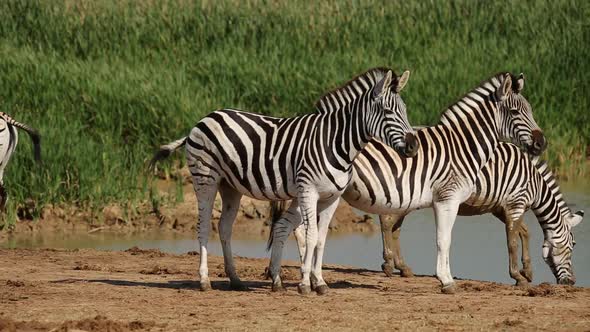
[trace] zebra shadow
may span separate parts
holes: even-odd
[[[115,279],[64,279],[60,280],[52,281],[52,283],[72,283],[76,282],[101,283],[114,286],[131,287],[144,287],[159,288],[181,290],[181,289],[188,290],[200,290],[200,282],[193,280],[174,280],[162,282],[152,282],[134,281]],[[244,284],[248,289],[244,291],[258,289],[269,288],[269,282],[251,281],[243,281]],[[212,290],[231,291],[236,291],[232,289],[231,290],[229,281],[211,281]]]
[[[355,274],[367,276],[381,276],[385,277],[385,275],[382,271],[365,269],[363,268],[346,268],[325,266],[323,269],[329,271],[346,274]],[[436,278],[436,275],[418,274],[414,274],[413,277],[416,278]],[[401,277],[400,271],[395,271],[394,274],[397,277]],[[459,280],[463,280],[463,279],[456,277],[453,279]]]

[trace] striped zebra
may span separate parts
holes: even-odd
[[[558,184],[546,163],[530,157],[514,145],[507,143],[500,143],[492,158],[479,173],[473,194],[459,207],[459,215],[469,216],[492,213],[505,224],[509,256],[509,272],[511,277],[516,280],[516,286],[526,286],[532,279],[532,272],[528,250],[528,230],[523,220],[524,213],[530,208],[535,214],[544,233],[543,258],[550,268],[559,284],[575,284],[575,278],[572,266],[572,256],[575,243],[572,228],[582,221],[584,211],[572,212],[564,201]],[[393,265],[402,272],[402,276],[412,276],[411,269],[405,265],[401,256],[399,242],[400,229],[405,216],[396,214],[392,216],[380,215],[383,244],[383,257],[385,261],[382,266],[383,271],[390,277],[393,273]],[[517,259],[518,251],[517,237],[520,237],[522,245],[522,259],[523,269],[519,270]],[[377,150],[390,155],[395,154],[389,148],[382,146]],[[372,191],[379,195],[383,193],[383,188],[373,187]],[[381,172],[392,172],[386,165],[381,165]],[[369,186],[376,181],[368,181],[364,183]],[[370,144],[381,145],[378,141]],[[360,166],[355,163],[355,169]]]
[[[492,156],[500,140],[510,140],[525,148],[531,153],[537,155],[543,151],[546,145],[544,136],[533,118],[531,106],[521,93],[524,86],[524,75],[516,77],[508,73],[500,73],[483,82],[444,112],[438,125],[418,130],[419,152],[412,158],[402,158],[397,154],[392,154],[382,151],[383,145],[369,143],[354,162],[353,178],[342,197],[352,206],[369,213],[405,215],[413,210],[430,206],[434,207],[437,232],[437,260],[436,273],[441,283],[443,293],[454,293],[456,287],[450,271],[449,256],[452,229],[460,204],[469,198],[475,185],[478,174]],[[282,289],[279,273],[283,247],[288,234],[299,225],[301,219],[297,202],[293,202],[283,217],[273,223],[269,245],[272,249],[269,272],[273,280],[273,290]],[[384,171],[383,167],[388,167],[388,171]]]
[[[8,199],[7,192],[4,186],[3,178],[5,169],[18,143],[18,136],[17,127],[27,132],[33,141],[34,149],[34,156],[36,161],[40,162],[41,158],[40,141],[40,136],[37,131],[28,126],[13,119],[11,116],[4,112],[0,112],[0,212],[5,212],[7,199]]]
[[[231,249],[231,237],[232,227],[242,195],[263,200],[279,200],[296,199],[302,207],[304,222],[306,226],[306,246],[311,249],[306,253],[302,267],[302,280],[298,290],[303,294],[311,292],[310,275],[319,281],[317,291],[322,294],[323,279],[321,273],[321,267],[324,236],[318,241],[317,218],[329,222],[343,192],[352,176],[352,162],[372,137],[385,142],[400,154],[410,157],[414,155],[418,147],[414,132],[407,120],[406,107],[399,94],[409,79],[409,70],[398,77],[389,68],[375,68],[364,73],[325,95],[316,104],[316,113],[292,118],[278,118],[254,114],[231,109],[218,110],[210,114],[197,123],[188,136],[161,147],[152,160],[151,165],[180,147],[186,145],[186,157],[198,203],[200,255],[200,286],[203,291],[211,288],[207,265],[207,245],[211,214],[216,194],[219,190],[222,201],[222,210],[219,226],[219,231],[224,257],[226,275],[230,278],[230,288],[245,289],[235,270]],[[312,271],[313,252],[317,250],[317,259]]]

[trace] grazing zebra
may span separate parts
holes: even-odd
[[[563,199],[558,184],[546,163],[530,157],[516,146],[509,143],[500,143],[495,151],[492,158],[479,173],[473,194],[459,208],[459,215],[469,216],[492,213],[505,224],[509,256],[509,273],[518,286],[526,286],[532,279],[532,272],[528,250],[528,230],[523,221],[523,215],[530,208],[536,215],[544,233],[543,258],[550,268],[559,284],[575,284],[575,279],[572,266],[572,255],[575,242],[571,229],[583,220],[584,211],[572,213]],[[393,266],[402,272],[402,276],[413,276],[411,269],[405,265],[401,256],[399,242],[400,228],[405,215],[380,215],[383,244],[383,255],[384,261],[382,268],[386,275],[393,276]],[[518,251],[517,236],[521,238],[523,269],[519,271],[517,259]],[[391,155],[396,153],[385,146],[381,146],[377,151]],[[373,193],[383,194],[382,188],[373,187]],[[386,165],[382,165],[381,173],[391,172]],[[375,183],[379,179],[364,182],[368,185]],[[377,141],[370,144],[383,145]],[[363,166],[355,163],[355,168]],[[374,155],[374,158],[385,157]],[[295,232],[298,237],[300,232]]]
[[[34,154],[35,160],[39,162],[41,160],[40,143],[40,136],[37,131],[24,124],[21,123],[13,119],[6,113],[0,111],[0,212],[5,212],[7,199],[7,192],[4,186],[3,181],[4,171],[15,149],[18,142],[18,133],[16,127],[25,130],[30,136],[34,145]]]
[[[343,192],[352,176],[352,162],[372,137],[379,138],[401,154],[410,157],[418,150],[417,141],[407,120],[406,108],[399,94],[409,79],[408,70],[399,77],[395,76],[389,68],[374,68],[360,75],[343,86],[324,95],[316,104],[316,113],[292,118],[278,118],[253,114],[231,109],[218,110],[210,114],[197,123],[188,136],[162,147],[152,160],[152,165],[180,147],[186,144],[186,156],[199,206],[200,277],[202,290],[211,289],[207,265],[207,245],[211,214],[216,193],[220,192],[222,200],[222,210],[219,227],[226,273],[230,280],[230,286],[235,289],[245,289],[235,270],[231,249],[231,238],[232,226],[243,194],[263,200],[279,200],[296,199],[301,206],[306,227],[306,246],[311,249],[306,254],[302,268],[302,280],[298,290],[303,294],[311,292],[310,273],[319,281],[317,291],[322,294],[323,279],[321,275],[323,241],[318,241],[317,218],[329,222]],[[317,249],[317,259],[312,272],[313,254]]]
[[[511,140],[526,148],[531,154],[539,155],[547,145],[544,136],[534,120],[529,102],[520,94],[525,84],[523,75],[515,77],[508,73],[500,73],[485,81],[446,110],[438,125],[418,130],[419,151],[413,158],[400,158],[398,154],[393,154],[383,151],[383,145],[371,143],[360,153],[354,164],[353,178],[342,196],[351,206],[370,213],[404,215],[414,210],[430,206],[434,207],[437,232],[437,260],[436,273],[441,283],[443,293],[453,293],[456,287],[450,271],[449,256],[452,229],[460,204],[469,198],[473,190],[479,172],[493,155],[500,139]],[[298,202],[293,202],[282,218],[273,224],[269,246],[272,247],[270,273],[273,280],[273,289],[282,289],[279,273],[283,246],[288,235],[300,222]]]

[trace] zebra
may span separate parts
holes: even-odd
[[[4,178],[4,171],[18,143],[18,133],[16,128],[20,128],[27,132],[33,141],[34,151],[34,157],[37,162],[41,161],[40,135],[36,130],[28,126],[13,119],[11,116],[4,112],[0,112],[0,212],[4,213],[6,210],[6,205],[8,198],[8,194],[4,185],[3,176]]]
[[[403,156],[412,157],[418,148],[414,130],[407,121],[406,107],[399,94],[408,81],[410,72],[406,71],[399,77],[389,68],[373,68],[354,78],[343,86],[325,94],[315,105],[316,113],[290,118],[279,118],[249,113],[234,109],[222,109],[209,114],[197,123],[188,136],[161,147],[151,161],[151,166],[186,144],[186,157],[198,203],[199,240],[201,253],[199,273],[201,290],[211,290],[207,264],[207,245],[211,214],[216,193],[220,192],[222,203],[219,231],[224,257],[225,271],[230,280],[230,288],[239,290],[246,289],[235,270],[230,244],[232,228],[242,195],[263,200],[297,200],[301,206],[306,227],[306,246],[311,249],[305,255],[299,292],[305,294],[311,293],[310,274],[318,281],[317,292],[321,294],[324,283],[321,273],[323,242],[318,240],[317,218],[329,222],[343,192],[352,176],[352,162],[372,137],[383,141]],[[312,271],[312,255],[317,249],[317,259]]]
[[[513,144],[503,142],[498,145],[493,156],[480,172],[472,194],[459,208],[459,215],[468,216],[492,213],[505,224],[509,257],[509,273],[518,286],[527,286],[532,279],[532,271],[528,251],[528,230],[523,221],[523,215],[530,208],[536,215],[544,233],[543,256],[559,284],[573,285],[575,281],[572,264],[572,258],[575,242],[572,229],[582,221],[584,214],[583,210],[572,212],[564,201],[559,186],[546,162],[530,157]],[[405,215],[379,215],[382,233],[384,262],[381,268],[388,277],[393,276],[393,267],[401,271],[401,275],[405,277],[413,276],[411,269],[405,264],[401,256],[399,242],[400,231]],[[379,148],[372,150],[373,158],[388,158],[379,154],[385,153],[391,155],[396,154],[384,145]],[[523,269],[519,270],[517,260],[518,250],[517,235],[522,243],[522,259]],[[385,165],[379,165],[381,173],[393,172]],[[362,180],[368,187],[373,183],[378,183],[378,179]],[[383,188],[373,187],[373,192],[380,195],[384,193]],[[299,227],[295,232],[297,242],[302,243]],[[354,163],[355,170],[364,166]],[[373,141],[369,144],[383,145],[379,142]],[[362,170],[366,175],[373,172]]]
[[[401,158],[397,155],[381,152],[383,146],[372,143],[366,146],[354,163],[353,178],[341,197],[352,206],[369,213],[406,215],[413,210],[430,206],[434,207],[437,232],[437,261],[436,272],[443,293],[455,293],[456,287],[449,267],[449,253],[452,229],[460,204],[469,198],[480,170],[492,157],[500,139],[513,141],[535,155],[539,155],[545,148],[547,143],[543,134],[534,120],[531,106],[521,93],[524,86],[524,75],[514,76],[509,73],[499,73],[485,81],[445,110],[438,125],[416,131],[419,143],[419,152],[413,158]],[[269,244],[272,250],[269,272],[273,281],[273,290],[283,290],[279,274],[283,247],[288,234],[299,225],[301,219],[297,202],[292,202],[283,217],[273,223]]]

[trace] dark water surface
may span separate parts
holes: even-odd
[[[508,256],[503,224],[491,215],[473,217],[458,217],[454,227],[451,251],[451,269],[455,277],[509,283],[513,283],[508,272]],[[0,243],[0,247],[21,248],[93,248],[107,250],[123,250],[133,246],[144,248],[154,248],[173,253],[183,253],[198,249],[198,242],[195,235],[187,234],[180,235],[151,232],[139,234],[127,235],[102,233],[98,234],[36,234],[32,236],[17,236]],[[435,245],[435,227],[431,208],[415,212],[407,217],[402,229],[401,242],[403,254],[408,265],[418,274],[433,275],[435,271],[436,250]],[[367,234],[349,234],[329,236],[326,246],[324,262],[329,263],[351,265],[380,271],[382,246],[379,232]],[[585,220],[573,230],[577,242],[574,253],[574,267],[578,286],[590,286],[590,220]],[[531,256],[534,274],[534,283],[547,282],[555,283],[553,275],[542,259],[541,250],[543,237],[541,229],[533,213],[529,211],[526,215],[526,222],[529,227]],[[573,210],[585,210],[587,215],[586,219],[590,219],[590,183],[586,185],[563,185],[565,199]],[[265,251],[266,239],[243,239],[237,232],[232,243],[234,255],[253,257],[267,257],[270,255]],[[290,239],[284,255],[287,259],[298,260],[298,255],[294,240]],[[214,238],[209,243],[209,253],[221,255],[221,247],[218,239]],[[198,262],[195,258],[195,277],[198,271]]]

